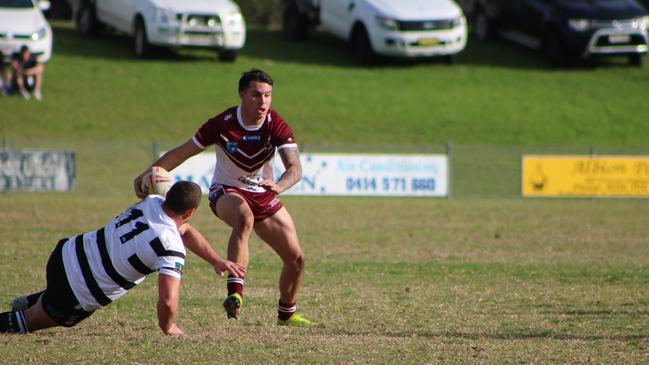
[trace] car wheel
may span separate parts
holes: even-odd
[[[456,55],[454,53],[453,55],[449,55],[443,56],[442,57],[443,62],[448,65],[452,65],[456,63],[457,59]]]
[[[139,58],[145,58],[149,56],[151,52],[152,48],[151,44],[149,43],[145,25],[143,20],[139,19],[136,23],[134,38],[134,49],[135,55]]]
[[[473,26],[473,31],[477,38],[482,41],[493,39],[495,34],[495,28],[492,21],[488,17],[483,9],[478,8],[474,17]]]
[[[566,63],[566,56],[565,52],[563,48],[563,42],[560,35],[558,31],[554,30],[550,30],[545,38],[544,50],[545,48],[546,57],[548,62],[551,66],[556,67],[564,66]]]
[[[302,41],[308,39],[308,19],[306,15],[300,12],[296,4],[292,3],[286,7],[283,15],[282,24],[283,35],[285,39],[293,41]]]
[[[362,65],[370,66],[376,62],[376,55],[371,45],[369,37],[365,28],[361,25],[354,33],[353,37],[352,42],[354,49],[354,53],[358,62]]]
[[[94,35],[98,33],[100,26],[100,24],[96,16],[94,4],[85,1],[82,5],[76,20],[77,20],[77,27],[81,35],[86,36]]]
[[[644,62],[644,58],[643,55],[639,54],[633,54],[628,56],[628,60],[629,64],[633,66],[640,67],[642,66]]]
[[[233,62],[236,60],[237,54],[236,50],[222,50],[218,53],[218,57],[219,61],[228,62]]]

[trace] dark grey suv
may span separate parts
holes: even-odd
[[[472,20],[471,27],[478,39],[488,39],[498,34],[502,37],[530,47],[544,50],[551,64],[563,64],[567,61],[607,55],[627,55],[631,64],[641,66],[649,48],[649,37],[647,31],[649,24],[649,18],[644,7],[634,0],[460,0]]]

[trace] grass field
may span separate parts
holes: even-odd
[[[283,363],[643,363],[649,354],[647,319],[649,311],[649,249],[646,244],[648,205],[642,201],[456,201],[434,200],[295,198],[284,199],[296,220],[307,257],[307,273],[299,309],[327,325],[319,329],[287,329],[274,326],[278,259],[258,239],[251,243],[252,258],[247,279],[248,293],[242,321],[227,321],[220,307],[225,280],[213,277],[209,266],[190,255],[184,280],[179,323],[191,337],[180,341],[166,339],[158,333],[155,316],[155,279],[149,279],[118,302],[73,329],[54,329],[27,336],[0,336],[1,363]],[[42,201],[24,193],[1,198],[0,246],[3,283],[0,294],[5,302],[18,294],[41,289],[44,264],[56,238],[98,226],[132,200],[78,195],[50,194]],[[227,231],[204,207],[196,222],[220,252],[224,250]]]
[[[633,68],[615,60],[596,67],[585,67],[566,70],[549,70],[538,54],[502,41],[486,44],[473,41],[459,59],[459,64],[451,67],[435,62],[408,63],[388,62],[373,69],[355,67],[352,55],[343,42],[322,34],[308,44],[285,43],[277,31],[251,31],[248,43],[237,62],[232,64],[214,62],[216,55],[206,52],[163,54],[147,63],[133,58],[129,38],[107,34],[97,40],[81,39],[69,24],[57,24],[55,28],[54,56],[47,66],[43,103],[28,103],[18,98],[0,98],[0,135],[16,138],[77,138],[131,140],[152,139],[175,143],[192,135],[200,123],[238,101],[236,83],[242,71],[256,66],[268,70],[276,80],[273,104],[294,128],[301,144],[309,145],[328,143],[436,144],[457,143],[464,144],[649,146],[649,129],[645,127],[649,106],[644,97],[649,79],[647,68]]]
[[[274,325],[280,260],[262,242],[253,238],[243,317],[239,322],[227,321],[220,305],[226,281],[213,275],[209,266],[190,254],[183,282],[179,324],[190,336],[178,341],[163,337],[156,326],[156,274],[119,301],[72,329],[52,329],[25,336],[0,335],[0,363],[64,364],[299,363],[612,363],[646,363],[649,353],[649,250],[648,201],[644,200],[400,199],[284,197],[284,201],[295,220],[307,258],[307,272],[298,310],[325,324],[319,329],[280,328]],[[568,70],[548,70],[534,53],[502,42],[490,44],[473,43],[452,68],[435,62],[388,62],[371,70],[357,68],[341,42],[320,33],[312,43],[297,45],[282,42],[278,33],[252,30],[248,46],[235,64],[217,63],[209,52],[164,53],[150,61],[133,60],[127,38],[107,34],[95,42],[79,38],[68,24],[56,23],[55,57],[48,65],[43,103],[26,102],[16,97],[0,98],[0,136],[17,147],[78,150],[78,191],[74,193],[0,194],[0,303],[8,303],[13,297],[43,288],[45,261],[58,238],[99,227],[132,202],[131,179],[150,162],[152,139],[169,146],[188,139],[202,121],[237,101],[236,82],[240,72],[253,66],[268,69],[277,80],[274,104],[295,128],[299,142],[307,146],[357,149],[396,146],[405,150],[454,142],[473,150],[459,172],[460,190],[471,190],[480,182],[496,192],[516,185],[512,173],[503,174],[489,158],[506,149],[505,160],[515,162],[522,149],[587,150],[592,144],[610,150],[649,150],[646,100],[647,68],[629,68],[617,61]],[[224,252],[229,229],[213,218],[204,201],[195,223],[219,252]],[[488,180],[474,171],[491,173]]]

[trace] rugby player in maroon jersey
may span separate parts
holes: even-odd
[[[304,256],[292,218],[277,196],[301,180],[302,172],[297,145],[292,130],[280,115],[271,107],[273,84],[271,76],[257,68],[244,73],[239,81],[240,105],[229,108],[205,122],[191,139],[160,157],[152,166],[159,166],[171,171],[189,158],[203,151],[211,145],[215,145],[216,163],[209,194],[210,206],[215,215],[232,228],[228,243],[228,259],[246,268],[249,261],[248,240],[253,231],[277,253],[283,262],[279,283],[278,325],[309,326],[314,323],[296,312],[297,295],[302,283],[304,271]],[[229,276],[227,282],[228,295],[223,304],[228,318],[238,319],[243,301],[244,277]],[[277,150],[286,171],[277,179],[273,176],[272,163]],[[140,197],[146,195],[140,189],[143,172],[134,181],[135,193]]]

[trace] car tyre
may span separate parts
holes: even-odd
[[[78,30],[81,35],[86,36],[90,36],[95,35],[99,32],[100,28],[100,23],[96,15],[95,5],[85,0],[82,5],[76,20]]]
[[[220,50],[218,54],[218,60],[224,62],[233,62],[236,60],[237,54],[236,50]]]
[[[294,2],[287,6],[284,11],[282,21],[283,21],[282,25],[283,35],[285,39],[292,41],[303,41],[308,39],[308,19],[306,15],[300,12],[297,5]]]
[[[373,65],[376,61],[376,55],[373,49],[370,41],[369,36],[366,30],[363,26],[361,26],[353,33],[352,44],[354,48],[354,52],[356,59],[361,65],[368,66]]]
[[[144,21],[141,18],[136,21],[134,36],[134,51],[135,55],[139,58],[146,58],[150,56],[152,51],[152,46],[149,42]]]
[[[640,54],[633,54],[628,56],[628,61],[630,65],[638,67],[642,67],[644,63],[645,58]]]
[[[473,22],[473,32],[479,41],[484,41],[494,39],[496,31],[495,27],[494,22],[490,19],[482,8],[478,8],[474,17]]]
[[[457,56],[454,54],[450,55],[448,55],[442,56],[442,59],[445,64],[450,65],[454,65],[457,61]]]
[[[546,55],[547,60],[550,66],[555,67],[560,67],[565,66],[567,59],[563,45],[562,38],[557,30],[550,30],[545,37],[544,48]]]

